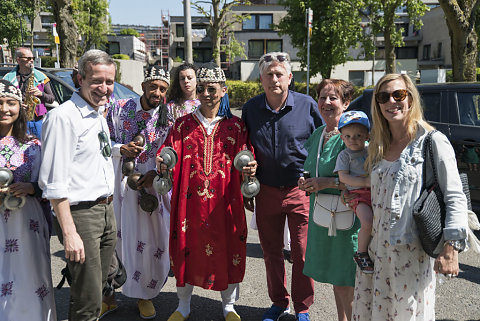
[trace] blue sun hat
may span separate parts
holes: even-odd
[[[370,122],[367,115],[364,112],[360,111],[347,111],[341,115],[338,125],[338,130],[348,125],[356,123],[360,124],[364,126],[370,131]]]

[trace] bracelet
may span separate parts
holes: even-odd
[[[340,184],[339,178],[337,177],[335,177],[335,188],[337,188],[337,190]]]

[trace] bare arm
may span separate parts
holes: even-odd
[[[343,171],[338,171],[339,178],[342,183],[352,186],[357,187],[370,187],[370,178],[369,176],[365,177],[359,177],[350,175],[348,171],[345,171],[341,170]]]
[[[59,223],[62,230],[63,238],[63,243],[65,250],[65,257],[71,261],[83,263],[85,262],[85,256],[84,245],[82,240],[80,236],[77,232],[70,210],[70,204],[67,198],[61,199],[54,199],[50,200],[53,207]]]

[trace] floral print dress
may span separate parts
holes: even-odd
[[[176,103],[172,100],[173,101],[168,102],[167,106],[169,113],[174,121],[179,118],[192,112],[195,111],[200,104],[200,102],[197,98],[193,100],[187,100],[180,105]]]
[[[423,250],[418,240],[408,244],[390,244],[390,224],[389,205],[392,200],[394,181],[401,165],[401,160],[391,162],[384,160],[374,167],[371,176],[372,207],[374,212],[372,231],[372,239],[369,246],[369,253],[375,265],[373,274],[364,274],[357,268],[352,320],[359,321],[384,320],[390,321],[421,320],[429,321],[435,319],[435,278],[433,270],[433,260]]]
[[[35,196],[26,196],[26,202],[22,208],[15,210],[0,209],[0,320],[23,320],[56,321],[56,312],[51,275],[50,254],[50,237],[47,221],[39,201]],[[14,173],[14,182],[37,182],[41,157],[40,142],[35,139],[25,143],[20,143],[13,136],[0,137],[0,167],[7,167]]]

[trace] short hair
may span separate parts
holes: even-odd
[[[272,52],[264,54],[260,57],[259,64],[260,75],[264,75],[263,74],[269,67],[274,62],[279,64],[283,66],[287,72],[288,74],[292,74],[292,68],[290,62],[290,57],[288,53],[282,52]],[[277,58],[282,56],[286,59],[285,60],[281,61]],[[266,58],[270,58],[271,59],[266,59]]]
[[[172,80],[171,83],[168,94],[167,95],[167,101],[173,101],[177,103],[183,99],[183,93],[180,84],[179,72],[186,70],[191,69],[195,72],[194,73],[196,78],[196,74],[197,68],[192,64],[187,62],[173,69],[171,75]]]
[[[16,49],[15,52],[15,57],[18,58],[22,57],[22,55],[21,51],[23,50],[27,50],[31,52],[31,50],[29,48],[25,47],[20,47]]]
[[[89,65],[96,65],[100,64],[107,65],[114,65],[116,70],[116,65],[113,59],[105,52],[101,50],[95,49],[91,49],[86,52],[78,61],[78,72],[82,78],[86,78],[87,69],[92,67]]]
[[[384,117],[381,111],[380,106],[375,97],[383,85],[391,81],[398,80],[402,80],[405,84],[408,95],[407,97],[409,106],[407,117],[407,126],[406,130],[411,142],[415,137],[417,132],[417,126],[421,124],[428,132],[434,128],[425,121],[419,93],[415,85],[407,74],[385,74],[377,83],[374,89],[371,105],[372,125],[371,136],[371,140],[369,144],[369,153],[366,162],[366,169],[371,170],[373,166],[383,159],[385,153],[389,148],[391,144],[391,132],[388,122]]]
[[[354,92],[354,88],[351,82],[340,79],[324,79],[317,85],[316,89],[317,97],[319,97],[322,89],[330,85],[334,88],[336,94],[340,97],[341,97],[343,103],[348,102],[346,101],[351,101]]]

